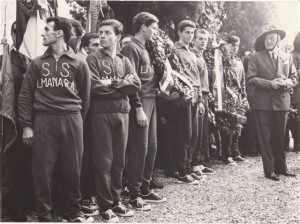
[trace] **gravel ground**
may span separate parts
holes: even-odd
[[[135,212],[135,216],[131,218],[120,218],[120,222],[147,223],[253,223],[300,223],[300,154],[290,151],[287,155],[287,163],[290,170],[298,174],[296,178],[281,176],[281,180],[277,182],[266,179],[263,175],[261,157],[249,157],[245,163],[240,163],[236,166],[229,165],[225,165],[219,161],[215,161],[213,167],[217,174],[207,176],[198,186],[178,184],[171,178],[165,178],[161,170],[156,170],[155,175],[159,181],[162,181],[165,185],[164,189],[160,190],[154,190],[159,194],[167,197],[168,201],[160,204],[152,204],[152,210],[149,212]],[[95,222],[103,222],[97,216]],[[31,221],[35,221],[35,218],[31,217]]]

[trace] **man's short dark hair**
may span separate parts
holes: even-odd
[[[231,36],[227,38],[227,43],[231,44],[235,43],[239,43],[240,42],[240,38],[237,36]]]
[[[141,27],[144,23],[147,27],[149,26],[153,23],[157,23],[159,22],[158,18],[154,15],[150,13],[146,12],[139,12],[133,19],[133,30],[135,34],[141,30]]]
[[[123,24],[117,20],[113,19],[107,19],[105,20],[104,20],[100,23],[99,28],[103,26],[112,26],[114,29],[115,34],[118,35],[123,33]]]
[[[74,27],[75,32],[76,36],[82,36],[83,34],[83,28],[81,24],[78,20],[74,19],[70,19],[70,21],[72,25],[72,27]]]
[[[196,28],[196,25],[193,21],[189,20],[184,20],[180,22],[178,26],[178,30],[181,32],[183,32],[186,27],[189,27]]]
[[[80,45],[80,49],[85,48],[83,47],[88,47],[90,43],[90,39],[92,39],[99,38],[99,34],[97,33],[87,33],[82,37]]]
[[[209,34],[209,32],[207,30],[203,29],[196,29],[195,36],[194,38],[197,38],[198,34],[210,35]]]
[[[70,38],[71,34],[71,30],[72,26],[69,20],[63,17],[50,17],[46,19],[46,21],[47,23],[54,22],[54,30],[62,30],[64,34],[64,41],[67,43]]]
[[[130,34],[124,34],[123,36],[122,34],[121,40],[119,41],[121,41],[126,38],[129,37],[131,38],[133,36]]]

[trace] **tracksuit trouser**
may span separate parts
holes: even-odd
[[[35,195],[37,212],[39,221],[52,221],[52,217],[51,213],[52,209],[52,195],[53,175],[56,165],[59,168],[62,182],[61,183],[63,190],[63,199],[65,214],[69,217],[81,216],[81,211],[80,202],[81,198],[80,189],[80,174],[83,151],[83,124],[80,112],[75,114],[61,115],[36,114],[34,125],[33,152],[33,164],[32,168],[33,172],[34,191]]]
[[[199,136],[199,109],[197,104],[190,106],[191,110],[190,122],[191,132],[191,136],[190,143],[188,149],[186,163],[186,168],[187,174],[191,174],[192,168],[192,164],[193,156],[195,152],[196,151],[196,154],[200,154],[198,153],[200,152],[195,150],[196,149],[197,143]]]
[[[91,152],[91,139],[92,141],[91,132],[91,128],[90,115],[88,115],[85,120],[84,126],[83,127],[83,131],[84,149],[82,162],[81,177],[81,191],[82,199],[89,199],[93,196],[95,196],[95,188],[93,170],[93,166]]]
[[[127,163],[128,185],[128,189],[130,193],[130,198],[134,199],[138,197],[139,193],[147,194],[150,190],[149,191],[150,179],[151,179],[157,150],[157,129],[156,104],[155,98],[141,98],[142,107],[147,117],[148,121],[148,125],[143,127],[137,123],[135,109],[131,110],[129,118],[129,138],[127,152],[128,159]]]
[[[200,114],[198,120],[199,121],[198,132],[198,137],[195,150],[193,154],[192,162],[192,166],[202,165],[204,164],[204,160],[208,150],[208,140],[209,136],[208,123],[209,125],[208,116],[208,95],[204,93],[203,93],[202,97],[204,102],[205,113],[201,116]]]
[[[222,155],[224,159],[231,157],[236,157],[241,155],[238,148],[238,134],[231,135],[227,135],[227,134],[221,132],[222,150]]]
[[[27,146],[23,144],[22,136],[18,135],[17,139],[12,145],[9,149],[6,154],[6,172],[8,183],[9,195],[9,199],[8,210],[13,220],[17,222],[26,222],[26,211],[28,208],[32,208],[33,202],[32,177],[32,150]],[[18,133],[22,133],[22,131]]]
[[[191,105],[182,105],[177,108],[176,120],[178,124],[177,126],[175,142],[173,154],[175,166],[177,171],[178,171],[180,176],[185,176],[187,173],[186,164],[187,166],[187,159],[189,152],[191,139],[192,137],[192,129],[191,118],[192,114],[191,109]]]
[[[112,208],[113,204],[119,202],[122,188],[122,175],[125,165],[125,153],[128,136],[128,113],[100,113],[91,115],[91,128],[92,132],[91,153],[94,166],[95,183],[97,196],[97,200],[102,211],[105,211]]]

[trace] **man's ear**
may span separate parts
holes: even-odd
[[[84,47],[85,52],[88,53],[89,53],[89,48],[88,47]]]
[[[120,42],[121,38],[121,34],[118,34],[117,37],[117,41]]]
[[[181,33],[178,29],[178,36],[181,37]]]
[[[145,31],[147,27],[146,26],[144,23],[141,27],[141,30],[144,31]]]
[[[63,32],[62,30],[58,30],[57,37],[62,37],[64,33]]]

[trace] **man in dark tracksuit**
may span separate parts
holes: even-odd
[[[19,116],[17,100],[19,95],[23,80],[23,75],[26,71],[28,66],[26,62],[25,57],[17,51],[15,47],[16,41],[16,22],[14,22],[11,28],[11,34],[14,45],[10,53],[12,73],[14,79],[15,101],[16,126],[18,135],[16,140],[7,151],[6,158],[6,171],[8,182],[9,196],[8,207],[9,215],[13,221],[22,222],[27,222],[26,211],[27,207],[32,207],[33,201],[31,200],[33,195],[32,188],[31,160],[32,157],[30,148],[23,143],[22,136],[22,127],[18,119]],[[6,128],[4,124],[4,133],[6,132]]]
[[[101,21],[99,31],[101,48],[95,53],[88,56],[87,60],[91,73],[91,107],[90,105],[92,140],[91,143],[91,155],[93,159],[94,166],[96,190],[98,195],[97,200],[101,209],[100,214],[104,221],[115,222],[119,222],[118,218],[115,214],[122,216],[132,216],[133,212],[120,203],[120,195],[122,187],[122,173],[125,166],[125,152],[128,138],[129,116],[128,114],[130,110],[129,100],[127,94],[133,94],[140,90],[141,84],[139,79],[132,67],[129,59],[120,54],[116,53],[117,44],[121,37],[123,26],[118,20],[109,20]]]
[[[203,29],[199,29],[201,30],[196,30],[194,42],[195,46],[194,51],[197,57],[197,65],[200,77],[201,83],[202,98],[204,103],[205,111],[203,115],[199,117],[199,136],[197,142],[196,148],[193,155],[192,166],[192,171],[195,172],[199,171],[205,174],[212,174],[213,170],[209,168],[204,166],[204,162],[205,156],[208,150],[208,137],[209,139],[208,132],[209,134],[208,125],[208,111],[209,113],[208,104],[209,85],[208,76],[208,72],[205,61],[203,57],[203,52],[206,48],[208,40],[208,32]]]
[[[83,132],[84,146],[84,150],[82,162],[81,177],[80,179],[81,183],[81,189],[82,199],[81,204],[83,213],[88,216],[92,216],[99,215],[99,207],[96,202],[96,197],[93,171],[93,167],[91,153],[91,132],[90,119],[90,115],[88,112],[86,119],[84,123]],[[100,49],[100,41],[98,33],[86,33],[81,40],[80,47],[76,54],[85,60],[89,54],[95,53],[96,51]]]
[[[183,71],[186,77],[190,79],[195,91],[195,96],[191,105],[180,105],[178,108],[178,112],[177,116],[178,122],[177,135],[176,140],[177,142],[174,149],[174,159],[178,173],[176,177],[180,183],[194,184],[198,184],[200,179],[201,173],[199,172],[191,172],[191,166],[193,154],[196,146],[198,135],[198,115],[204,113],[204,108],[202,102],[202,97],[200,79],[197,63],[196,55],[190,51],[189,46],[193,39],[196,26],[191,20],[182,20],[178,26],[179,41],[176,41],[172,49],[173,53],[177,55],[183,68]]]
[[[86,62],[74,54],[73,50],[67,47],[66,43],[70,36],[71,25],[67,19],[60,17],[52,17],[47,19],[47,25],[43,33],[43,45],[50,46],[43,55],[34,59],[25,74],[23,83],[19,97],[19,112],[20,122],[23,128],[23,142],[28,145],[33,145],[33,178],[37,212],[39,221],[52,221],[52,185],[54,168],[58,165],[62,176],[62,181],[65,210],[65,217],[68,221],[79,222],[93,221],[92,217],[86,220],[80,210],[80,177],[81,163],[83,151],[83,121],[86,115],[88,109],[90,96],[90,84],[89,71]]]
[[[128,178],[128,188],[130,195],[129,205],[139,210],[150,210],[151,206],[144,202],[163,202],[167,198],[163,198],[150,191],[149,187],[155,160],[157,148],[157,132],[156,127],[157,123],[156,118],[156,107],[155,100],[157,92],[156,86],[157,82],[150,59],[149,54],[145,48],[145,43],[150,40],[155,33],[157,28],[158,19],[154,15],[145,12],[141,12],[134,17],[133,22],[133,27],[135,34],[131,41],[123,48],[122,53],[127,57],[128,57],[141,81],[142,87],[140,91],[131,97],[131,103],[132,109],[130,112],[129,120],[130,124],[129,129],[128,156],[127,168]]]

